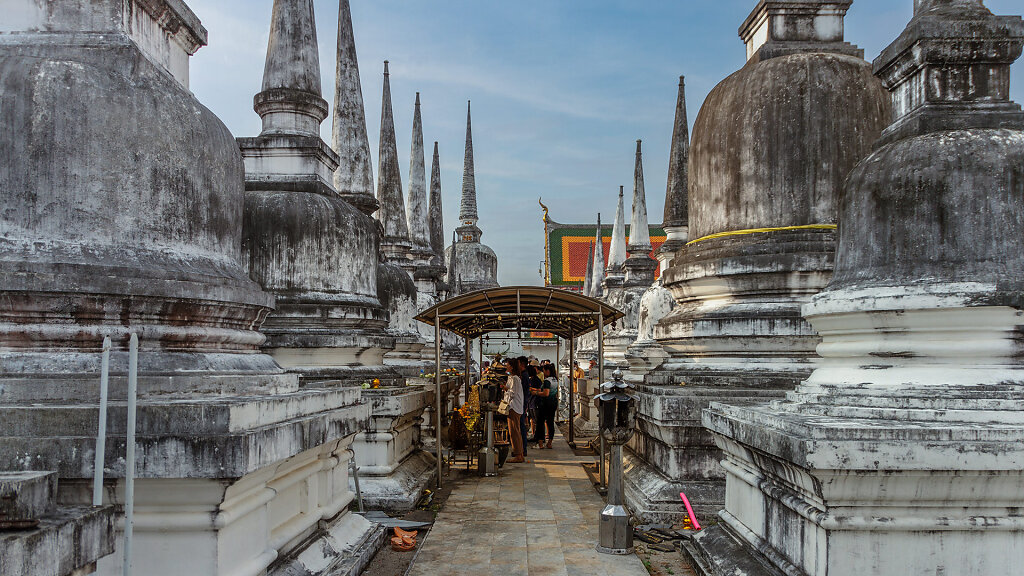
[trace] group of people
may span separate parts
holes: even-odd
[[[508,418],[510,437],[512,445],[512,458],[508,462],[517,463],[524,462],[529,444],[536,444],[536,449],[551,449],[555,430],[553,425],[558,407],[558,377],[557,368],[553,363],[520,356],[503,360],[509,374],[508,385],[512,391],[510,411]]]

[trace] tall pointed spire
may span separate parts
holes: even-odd
[[[601,216],[598,212],[597,223],[597,227],[595,235],[595,245],[592,268],[593,268],[592,291],[592,297],[599,298],[603,296],[603,282],[605,274],[605,266],[603,240],[603,234],[601,222]]]
[[[321,97],[320,74],[313,6],[312,0],[275,0],[273,7],[271,29],[261,92],[254,98],[254,109],[263,118],[263,134],[292,134],[318,136],[320,123],[328,116],[327,102]]]
[[[425,159],[421,113],[420,95],[417,91],[414,112],[412,146],[411,152],[408,202],[406,206],[406,217],[408,225],[410,241],[417,250],[425,253],[430,247],[430,237],[428,203],[426,187]]]
[[[438,142],[435,141],[433,151],[429,204],[429,231],[430,247],[434,254],[434,261],[442,265],[444,260],[444,234],[442,200],[441,179],[439,161],[439,151]]]
[[[334,174],[334,185],[340,195],[351,204],[368,215],[376,211],[379,206],[374,193],[372,166],[367,132],[363,97],[361,87],[349,0],[340,0],[339,11],[339,20],[332,136],[332,147],[342,160]]]
[[[459,218],[463,225],[476,225],[479,219],[478,215],[476,194],[475,175],[472,135],[471,110],[471,103],[467,101],[467,117],[463,184]]]
[[[642,141],[637,139],[634,179],[634,192],[632,206],[632,214],[627,251],[629,255],[625,264],[627,272],[626,283],[630,285],[650,285],[654,279],[654,271],[659,264],[650,256],[651,244],[645,194],[642,158]]]
[[[384,305],[379,296],[379,222],[336,192],[333,184],[341,158],[320,137],[319,125],[328,115],[327,103],[321,96],[321,82],[312,0],[275,0],[262,91],[255,97],[255,110],[263,117],[264,131],[258,137],[236,139],[245,168],[245,202],[241,233],[242,261],[248,264],[248,276],[278,300],[260,329],[267,339],[264,349],[288,370],[300,366],[304,377],[346,380],[371,374],[387,377],[397,374],[382,363],[382,355],[394,347],[394,339],[387,334]],[[362,115],[362,102],[356,87],[354,109]],[[323,313],[330,322],[308,312],[313,308]],[[368,349],[381,350],[381,354],[361,354]],[[347,19],[347,2],[343,2],[343,17]],[[325,291],[337,297],[324,299]],[[365,146],[365,125],[361,131]],[[345,157],[349,170],[353,163]]]
[[[594,272],[593,268],[595,248],[593,241],[589,246],[588,253],[587,264],[582,293],[585,296],[592,296],[592,289]]]
[[[689,138],[685,94],[685,77],[680,75],[679,80],[677,101],[670,154],[668,179],[664,211],[664,228],[688,226],[688,180]]]
[[[634,179],[634,192],[632,206],[632,212],[628,250],[631,256],[642,251],[645,254],[651,250],[651,246],[644,183],[644,179],[642,159],[642,141],[637,139]]]
[[[497,286],[497,258],[492,249],[481,243],[482,232],[478,225],[471,117],[471,109],[467,106],[467,124],[465,158],[462,196],[459,215],[460,223],[456,230],[459,239],[461,266],[460,278],[455,279],[460,283],[460,290],[467,291],[492,288]]]
[[[389,245],[398,247],[407,246],[409,239],[409,230],[406,219],[395,133],[389,75],[388,61],[384,61],[384,73],[379,151],[378,186],[377,198],[380,205],[376,218],[384,225],[384,235],[383,246]],[[398,250],[393,256],[402,257]]]
[[[626,259],[626,238],[624,218],[624,187],[620,186],[618,201],[609,250],[608,263],[606,272],[610,276],[614,275],[617,276],[622,274],[622,266]]]

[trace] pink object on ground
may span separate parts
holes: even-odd
[[[701,529],[696,517],[692,509],[691,505],[686,496],[683,492],[680,492],[680,496],[685,505],[689,517],[692,525],[695,530],[699,530]]]

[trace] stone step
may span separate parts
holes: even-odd
[[[57,475],[52,472],[0,472],[0,530],[11,529],[17,527],[36,524],[40,518],[54,507],[57,487]]]

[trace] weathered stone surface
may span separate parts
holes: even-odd
[[[433,255],[431,264],[440,268],[442,277],[447,270],[444,258],[444,243],[443,204],[442,200],[439,152],[438,142],[434,141],[434,146],[431,171],[429,206],[430,244]],[[441,285],[441,278],[438,278],[438,291],[443,292],[446,288]]]
[[[663,225],[667,228],[689,226],[689,196],[688,192],[689,166],[689,127],[687,119],[685,92],[685,77],[680,76],[679,81],[677,103],[674,121],[663,220]]]
[[[379,146],[377,199],[380,205],[376,217],[383,227],[382,250],[389,261],[405,267],[409,266],[411,244],[405,206],[395,132],[390,85],[389,62],[384,62],[384,74],[381,125]]]
[[[42,517],[40,525],[34,529],[10,532],[0,532],[0,574],[7,576],[76,576],[94,573],[97,560],[112,553],[114,549],[114,511],[112,507],[82,507],[62,507]]]
[[[415,376],[430,365],[423,357],[421,352],[425,347],[426,341],[420,333],[420,328],[414,319],[421,309],[419,305],[419,293],[409,273],[395,264],[381,262],[378,267],[377,276],[378,297],[383,305],[389,312],[388,334],[395,339],[394,348],[385,355],[385,364],[391,367],[404,377]]]
[[[995,17],[977,0],[918,2],[907,30],[875,62],[875,70],[891,91],[899,116],[848,179],[840,209],[841,226],[835,276],[829,286],[802,308],[822,338],[815,372],[782,402],[741,407],[715,403],[703,416],[726,455],[727,507],[720,517],[745,548],[758,550],[786,574],[1011,574],[1024,562],[1024,532],[1019,513],[1024,482],[1023,421],[1017,401],[1024,389],[1024,371],[1018,353],[1020,334],[1020,237],[1024,119],[1000,82],[1024,44],[1024,24],[1019,17]]]
[[[421,426],[424,410],[433,404],[435,393],[422,384],[397,388],[383,388],[364,391],[364,396],[371,408],[370,425],[356,437],[352,447],[359,468],[360,484],[364,505],[372,510],[406,511],[414,508],[424,489],[436,475],[436,459],[421,448]]]
[[[349,0],[340,0],[336,66],[336,78],[332,124],[332,148],[342,160],[334,174],[334,187],[344,199],[367,215],[373,214],[379,206],[374,193],[372,168],[358,65]]]
[[[0,472],[0,530],[5,522],[36,521],[53,507],[57,489],[57,475],[51,472]]]
[[[708,96],[695,123],[691,146],[690,187],[690,237],[696,239],[715,233],[756,228],[835,223],[837,194],[850,169],[864,157],[890,119],[888,97],[864,60],[838,53],[806,52],[749,63],[717,86]],[[850,134],[850,138],[836,138],[836,134]]]
[[[122,505],[124,484],[126,344],[129,332],[138,332],[141,341],[136,464],[135,552],[157,573],[260,574],[276,559],[314,540],[318,530],[341,516],[351,500],[347,475],[348,447],[370,418],[357,388],[299,387],[298,376],[284,372],[260,347],[266,338],[257,331],[274,301],[248,274],[242,251],[245,176],[238,146],[223,124],[186,89],[188,56],[205,33],[183,2],[98,0],[89,3],[15,2],[18,18],[0,24],[0,116],[8,130],[0,134],[0,187],[10,191],[0,212],[0,366],[0,470],[56,470],[61,477],[60,500],[74,505],[91,502],[101,341],[109,333],[114,343],[104,499]],[[287,247],[264,234],[266,251],[248,250],[262,264],[294,247],[299,261],[261,269],[262,280],[317,311],[299,307],[297,325],[335,304],[346,314],[377,301],[374,273],[345,271],[347,285],[309,273],[317,231],[330,240],[339,221],[369,220],[332,194],[329,181],[338,157],[315,136],[327,106],[311,89],[320,82],[297,77],[311,68],[280,66],[280,62],[316,56],[304,43],[312,39],[312,9],[309,0],[278,0],[274,38],[288,37],[271,54],[266,91],[255,103],[267,121],[267,138],[253,142],[250,217],[265,208],[278,211]],[[33,545],[57,552],[62,558],[46,557],[34,548],[0,552],[0,562],[45,560],[48,569],[26,563],[30,574],[89,572],[98,555],[45,536]],[[349,238],[362,251],[375,249],[374,223]],[[105,558],[95,565],[102,574],[119,574],[120,558]],[[81,530],[81,524],[53,530],[60,539]],[[274,203],[274,194],[306,200]],[[250,221],[266,225],[270,218],[264,213]],[[354,313],[359,322],[384,320]],[[110,514],[105,514],[105,530],[114,530]],[[0,572],[21,574],[22,564]],[[65,570],[65,557],[81,562]]]
[[[262,396],[220,398],[215,396],[156,399],[142,401],[138,407],[136,473],[139,478],[236,478],[329,441],[353,435],[365,427],[369,414],[368,407],[359,404],[360,390],[352,388],[335,388],[330,390],[312,389]],[[11,470],[49,469],[58,471],[62,478],[88,478],[92,476],[98,405],[83,403],[34,403],[2,406],[4,442],[0,448],[0,468]],[[124,402],[112,402],[109,411],[105,473],[110,478],[123,477],[124,471],[126,406]]]
[[[685,93],[685,79],[680,75],[670,155],[669,171],[666,190],[666,199],[663,217],[663,226],[668,237],[659,249],[657,256],[662,275],[667,268],[669,261],[675,252],[683,248],[689,237],[689,168],[690,144]]]
[[[412,146],[410,161],[408,201],[406,205],[406,217],[409,228],[409,235],[415,251],[419,253],[421,257],[428,252],[430,239],[429,220],[429,210],[426,183],[426,173],[420,95],[417,91],[414,112]]]
[[[321,558],[327,557],[327,547],[337,550],[347,549],[346,542],[357,543],[363,539],[359,522],[349,522],[354,517],[348,510],[355,497],[348,487],[348,466],[352,433],[332,440],[229,481],[213,478],[140,478],[135,485],[135,539],[133,545],[137,568],[142,558],[153,571],[163,567],[173,570],[170,574],[237,574],[241,567],[255,574],[276,569],[277,562],[303,550],[323,551]],[[124,503],[124,486],[122,480],[108,484],[104,497],[115,503]],[[116,553],[98,564],[99,574],[119,574],[120,556]],[[81,500],[92,493],[86,483],[62,488],[67,498]]]
[[[366,378],[395,376],[383,363],[383,354],[395,345],[385,331],[388,314],[377,298],[377,255],[380,241],[375,221],[339,197],[331,182],[341,159],[319,138],[319,125],[327,115],[327,104],[320,96],[320,78],[313,6],[309,0],[276,1],[274,7],[262,92],[256,98],[255,110],[263,117],[264,129],[259,137],[238,139],[246,167],[246,186],[243,248],[252,279],[277,297],[277,307],[262,327],[268,339],[264,347],[284,367],[301,373],[304,380],[331,378],[361,381]],[[285,64],[292,61],[300,64],[293,67]]]
[[[677,251],[661,277],[678,304],[655,328],[655,338],[670,357],[646,377],[639,394],[655,394],[656,387],[685,385],[680,393],[694,399],[681,412],[668,418],[641,409],[640,416],[650,430],[692,426],[687,443],[674,447],[706,456],[698,466],[663,474],[674,483],[691,479],[725,481],[710,434],[700,432],[700,411],[718,396],[777,398],[810,374],[818,336],[802,317],[800,307],[827,284],[834,264],[835,232],[825,228],[836,223],[839,188],[851,168],[867,154],[891,116],[888,96],[854,46],[842,42],[842,19],[850,2],[778,2],[760,1],[740,31],[750,56],[745,66],[713,88],[696,119],[689,155],[689,244]],[[655,454],[638,455],[658,470],[663,464]],[[706,238],[721,232],[729,236]]]
[[[772,566],[766,558],[741,543],[740,539],[734,536],[725,525],[713,525],[693,534],[682,542],[682,551],[689,556],[696,568],[702,576],[791,576],[795,572],[781,572]],[[715,555],[706,554],[705,550],[715,550]]]
[[[592,263],[590,266],[593,275],[590,285],[590,292],[586,295],[594,298],[602,299],[604,295],[603,288],[603,282],[605,275],[605,263],[602,234],[601,219],[600,213],[597,214],[597,227],[593,244],[594,248],[592,252]]]
[[[651,246],[647,211],[642,158],[642,142],[637,140],[630,232],[627,247],[628,257],[623,265],[625,272],[625,279],[624,284],[628,287],[641,287],[645,289],[650,286],[654,279],[654,272],[658,266],[656,261],[650,257]]]
[[[137,3],[97,2],[58,12],[44,11],[34,2],[17,2],[25,18],[7,22],[0,36],[0,89],[4,130],[0,140],[0,174],[7,193],[0,225],[0,289],[5,303],[0,312],[0,357],[7,372],[75,373],[100,346],[103,335],[112,335],[116,348],[126,348],[129,330],[139,331],[150,350],[142,359],[143,372],[169,360],[181,371],[218,363],[213,353],[239,353],[225,370],[274,371],[268,357],[254,354],[263,339],[255,330],[273,301],[248,278],[241,263],[241,160],[228,129],[187,91],[187,59],[205,33],[183,3],[140,3],[136,18],[120,17]],[[151,17],[154,10],[165,16],[159,21]],[[148,42],[135,39],[153,34]]]
[[[670,156],[663,224],[667,237],[656,254],[661,275],[641,295],[636,316],[636,336],[622,356],[629,365],[629,371],[625,377],[636,386],[642,384],[645,376],[663,363],[668,356],[663,346],[655,340],[654,332],[657,325],[672,312],[676,303],[671,293],[664,285],[664,275],[669,262],[676,252],[684,247],[688,238],[688,213],[689,130],[687,119],[684,78],[680,76]]]
[[[497,257],[491,248],[480,243],[482,232],[478,225],[477,205],[472,135],[471,108],[467,103],[467,127],[462,196],[460,207],[460,225],[456,230],[456,241],[445,250],[446,257],[451,263],[454,256],[455,265],[450,266],[447,281],[456,294],[497,287]],[[450,271],[456,269],[455,275]]]
[[[361,516],[354,514],[344,514],[329,526],[319,531],[318,537],[307,546],[276,561],[268,570],[268,576],[359,576],[388,537],[388,530],[382,525],[371,523]]]
[[[626,259],[626,237],[624,215],[624,187],[620,186],[617,207],[613,227],[605,276],[606,293],[624,280],[624,271],[622,267]]]

